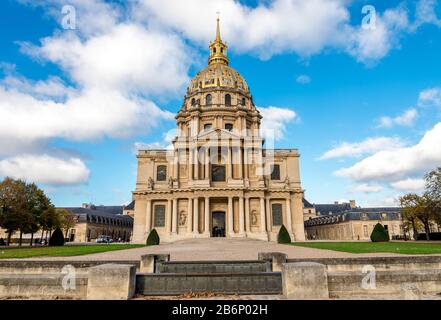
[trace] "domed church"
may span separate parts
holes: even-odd
[[[138,162],[137,180],[133,198],[135,202],[133,243],[145,243],[151,230],[156,229],[163,243],[184,239],[217,237],[258,239],[275,242],[280,228],[284,224],[294,242],[305,240],[303,218],[302,191],[299,170],[299,154],[297,149],[264,149],[265,139],[261,136],[260,127],[262,117],[256,107],[245,79],[229,65],[226,42],[222,42],[218,18],[215,41],[209,44],[210,52],[208,66],[192,79],[180,110],[176,115],[177,133],[171,150],[140,150],[137,156]]]

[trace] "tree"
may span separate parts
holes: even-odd
[[[423,203],[420,196],[413,194],[407,194],[399,198],[401,208],[402,207],[401,211],[403,216],[403,222],[405,226],[411,226],[413,231],[413,236],[414,240],[417,240],[418,234],[418,230],[420,229],[421,225],[420,221],[419,221],[418,217],[424,209]]]
[[[56,211],[60,219],[60,226],[63,231],[64,231],[65,237],[66,238],[68,237],[68,233],[70,229],[74,228],[77,222],[77,217],[66,209],[56,209]]]
[[[436,169],[431,171],[425,175],[425,187],[426,193],[430,195],[435,201],[440,202],[441,202],[441,167],[436,168]]]
[[[64,236],[63,233],[59,227],[58,226],[52,234],[49,241],[49,246],[63,246],[65,242]]]
[[[60,216],[57,213],[54,207],[52,205],[48,208],[41,214],[40,219],[40,224],[39,222],[42,231],[41,240],[43,240],[44,234],[45,231],[50,233],[55,229],[61,226]]]
[[[159,245],[160,241],[159,235],[158,234],[156,230],[157,229],[153,229],[149,234],[148,239],[147,237],[146,245],[149,246],[155,245]]]
[[[370,238],[372,242],[387,242],[390,240],[388,232],[385,229],[382,224],[378,223],[377,223],[374,228],[371,234]]]
[[[282,225],[279,231],[278,236],[278,243],[282,243],[286,244],[287,243],[291,243],[291,238],[285,226],[283,225]]]
[[[9,245],[14,232],[20,229],[24,220],[27,218],[24,214],[26,205],[26,200],[25,196],[26,192],[26,183],[21,180],[16,180],[9,178],[5,178],[0,184],[0,226],[6,230],[8,234],[7,245]]]

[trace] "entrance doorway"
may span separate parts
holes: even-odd
[[[225,212],[213,212],[212,215],[212,231],[211,236],[214,237],[225,237]]]

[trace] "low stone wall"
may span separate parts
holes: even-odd
[[[66,286],[63,286],[63,279],[65,279],[65,275],[57,273],[58,274],[10,274],[2,273],[0,276],[0,298],[18,299],[22,298],[35,299],[55,299],[59,298],[64,299],[82,299],[86,298],[88,280],[86,276],[81,276],[77,275],[73,281]]]
[[[338,272],[328,273],[328,278],[329,294],[330,298],[340,298],[347,299],[356,297],[359,298],[376,298],[403,299],[419,299],[424,295],[436,295],[441,293],[441,270],[402,270],[380,271],[369,274],[372,270],[366,273],[358,272]]]
[[[353,271],[360,271],[367,265],[373,266],[377,271],[400,270],[418,270],[441,269],[441,256],[428,255],[424,256],[405,256],[383,257],[372,257],[338,258],[327,258],[305,259],[287,259],[287,262],[291,263],[302,262],[313,262],[322,264],[326,266],[328,272]]]
[[[138,270],[140,266],[140,261],[133,260],[127,261],[118,260],[98,261],[61,261],[39,260],[0,260],[0,274],[41,274],[46,273],[50,274],[57,273],[61,273],[66,266],[73,266],[76,270],[77,274],[87,274],[90,267],[92,267],[103,264],[128,264],[135,265]]]

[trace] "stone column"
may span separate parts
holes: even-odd
[[[170,199],[168,200],[167,211],[167,220],[166,218],[167,224],[167,232],[172,232],[172,210],[173,206],[172,203],[172,199]]]
[[[209,154],[209,148],[207,148],[209,147],[205,148],[205,176],[204,176],[206,180],[209,180],[210,175],[209,172],[209,165],[210,161]]]
[[[195,180],[199,180],[199,160],[198,147],[196,146],[194,150],[194,157],[195,161],[194,162],[194,170],[195,170],[194,174],[194,178]]]
[[[187,232],[190,233],[192,232],[192,220],[193,222],[192,215],[193,215],[192,208],[192,204],[193,200],[192,198],[188,198],[188,202],[187,217]]]
[[[293,199],[292,204],[292,219],[294,239],[296,241],[305,241],[305,233],[303,215],[303,205],[302,203],[303,193],[296,193]]]
[[[265,209],[265,198],[261,197],[263,198],[260,198],[260,224],[261,232],[265,232],[266,230],[266,226]]]
[[[199,220],[199,200],[197,197],[192,200],[194,200],[193,207],[193,232],[195,235],[199,234],[199,224],[198,226]]]
[[[188,172],[188,178],[189,182],[193,180],[193,165],[194,161],[193,160],[193,156],[194,154],[192,149],[190,145],[189,147],[188,156],[188,162],[187,166]]]
[[[247,179],[248,177],[248,172],[249,156],[249,152],[247,148],[245,148],[244,151],[244,158],[243,171],[244,179]]]
[[[210,202],[209,197],[205,197],[204,203],[205,207],[204,218],[204,234],[208,236],[210,236]]]
[[[234,225],[233,206],[233,197],[230,196],[228,199],[228,231],[230,238],[234,233]]]
[[[174,179],[178,179],[179,161],[179,150],[175,150],[174,153],[173,173],[173,177]]]
[[[146,233],[148,234],[150,232],[152,223],[152,202],[149,198],[147,201],[146,210]]]
[[[244,235],[244,206],[243,202],[244,198],[243,197],[239,197],[239,233],[240,235]]]
[[[266,217],[267,227],[267,231],[270,232],[272,231],[271,220],[270,200],[269,198],[268,198],[265,199],[266,205]]]
[[[243,167],[242,154],[242,150],[240,146],[239,147],[237,153],[238,151],[238,164],[239,168],[238,172],[239,176],[239,179],[243,179],[244,178],[243,175]]]
[[[250,215],[250,200],[249,198],[245,198],[245,225],[246,231],[247,233],[251,232]]]
[[[228,146],[228,150],[227,155],[228,155],[227,172],[227,182],[228,180],[228,179],[232,179],[233,166],[232,161],[232,151],[230,146]]]
[[[286,201],[286,218],[287,230],[291,235],[292,231],[292,224],[291,207],[291,202],[290,198],[287,198]]]
[[[173,203],[172,220],[172,233],[175,234],[177,233],[178,219],[178,199],[173,199]]]

